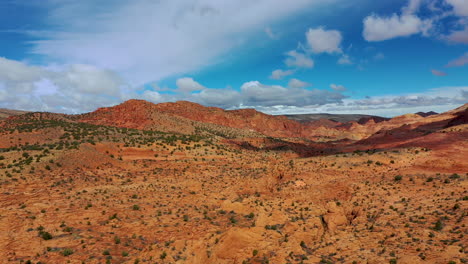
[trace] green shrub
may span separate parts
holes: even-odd
[[[443,224],[441,220],[439,220],[434,224],[434,228],[433,229],[437,231],[439,231],[443,229]]]
[[[74,253],[75,252],[71,249],[67,248],[65,249],[60,253],[64,256],[68,256]]]
[[[45,240],[49,240],[53,238],[51,234],[48,232],[40,231],[40,237]]]

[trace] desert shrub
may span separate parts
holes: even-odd
[[[49,232],[41,231],[40,232],[40,237],[45,240],[49,240],[53,238],[51,234]]]
[[[441,220],[438,220],[434,225],[433,229],[436,231],[439,231],[443,229],[443,224]]]
[[[60,253],[64,256],[68,256],[74,253],[75,252],[71,249],[67,248],[65,249]]]

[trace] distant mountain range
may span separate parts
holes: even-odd
[[[283,115],[290,119],[303,123],[325,119],[330,120],[336,122],[344,123],[352,121],[367,120],[373,119],[378,122],[390,119],[378,116],[358,114],[336,114],[320,113],[317,114],[297,114]]]

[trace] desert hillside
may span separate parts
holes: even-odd
[[[3,120],[11,116],[13,116],[22,114],[26,113],[26,111],[22,111],[6,109],[0,108],[0,120]]]
[[[284,116],[272,116],[250,109],[228,111],[184,101],[158,104],[140,100],[131,100],[118,105],[79,115],[35,112],[9,116],[0,123],[0,258],[2,263],[250,263],[407,263],[466,263],[467,246],[468,166],[468,104],[444,113],[416,113],[386,119],[373,116],[361,116],[352,120],[293,120]]]

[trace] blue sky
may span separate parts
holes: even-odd
[[[156,102],[187,100],[228,109],[252,107],[271,114],[329,112],[334,113],[363,113],[389,116],[418,111],[444,111],[468,102],[468,0],[397,0],[393,1],[291,0],[287,5],[281,0],[237,1],[201,0],[197,1],[157,1],[143,0],[90,1],[53,0],[37,1],[5,0],[0,3],[0,107],[30,110],[75,113],[91,111],[98,107],[114,105],[131,98],[138,98]]]

